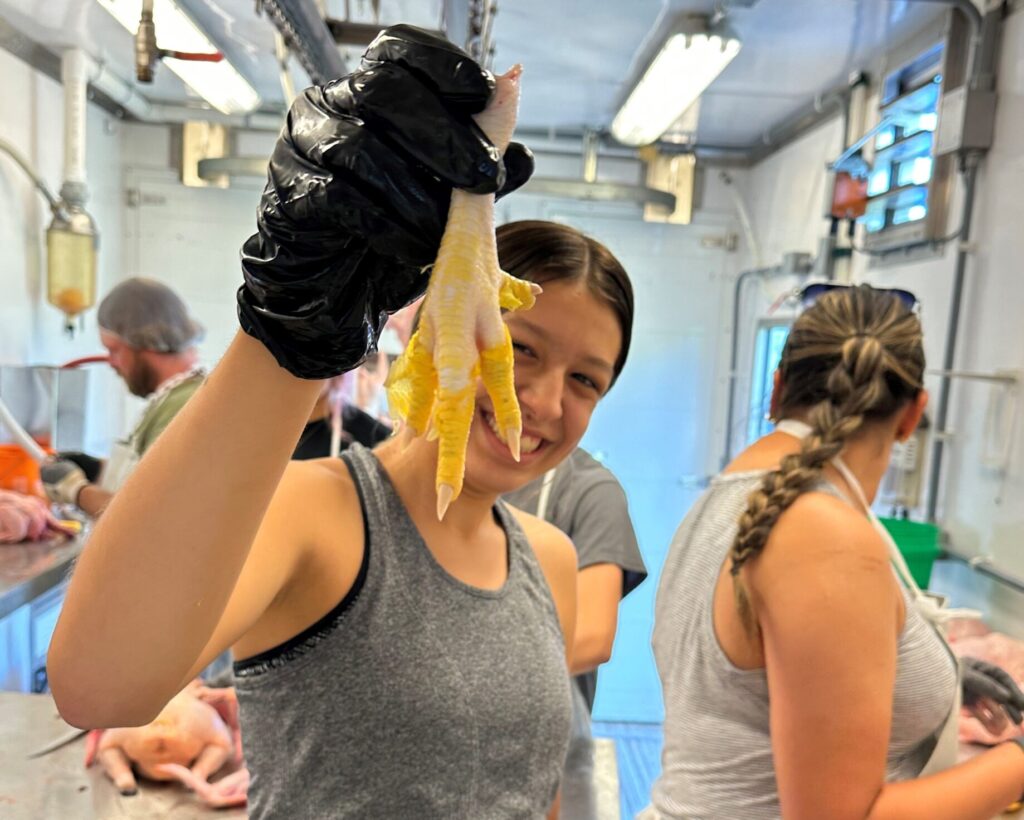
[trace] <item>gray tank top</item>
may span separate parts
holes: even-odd
[[[720,475],[685,518],[672,543],[663,569],[656,600],[653,648],[662,684],[665,707],[663,771],[653,790],[652,805],[663,818],[771,820],[781,817],[769,730],[769,697],[764,669],[742,670],[733,665],[724,653],[713,630],[712,607],[717,578],[734,539],[740,515],[764,473],[759,471]],[[934,629],[921,617],[905,591],[906,619],[899,640],[891,729],[886,765],[887,781],[906,780],[918,775],[933,751],[940,730],[951,709],[958,678],[953,659]],[[823,482],[813,489],[844,498],[831,484]]]
[[[249,793],[249,818],[417,818],[543,818],[555,797],[568,739],[571,704],[561,627],[548,585],[525,534],[502,503],[494,514],[508,536],[508,577],[501,589],[490,591],[468,586],[447,573],[428,550],[377,458],[357,444],[342,455],[355,481],[363,510],[366,547],[362,567],[351,592],[324,618],[283,645],[234,665],[246,757],[252,777]]]

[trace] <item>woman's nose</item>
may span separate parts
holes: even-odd
[[[560,373],[549,371],[544,373],[531,374],[523,378],[517,387],[517,392],[524,419],[530,419],[536,422],[547,422],[562,418],[563,379]]]

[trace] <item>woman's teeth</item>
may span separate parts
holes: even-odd
[[[542,438],[527,435],[523,435],[521,439],[521,453],[526,454],[531,453],[537,450],[542,442]],[[498,428],[495,417],[489,413],[483,413],[484,416],[490,428],[500,440],[505,440]]]

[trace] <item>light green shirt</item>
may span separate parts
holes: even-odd
[[[204,375],[197,373],[175,386],[146,409],[132,435],[132,445],[140,458],[148,450],[175,416],[191,397],[203,382]]]

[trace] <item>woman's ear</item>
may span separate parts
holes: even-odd
[[[783,386],[781,378],[781,370],[777,368],[773,375],[773,386],[769,408],[769,418],[772,420],[779,420],[780,410],[782,402]]]
[[[897,426],[896,435],[897,442],[906,442],[918,427],[924,414],[929,398],[927,391],[922,389],[914,399],[905,408]]]

